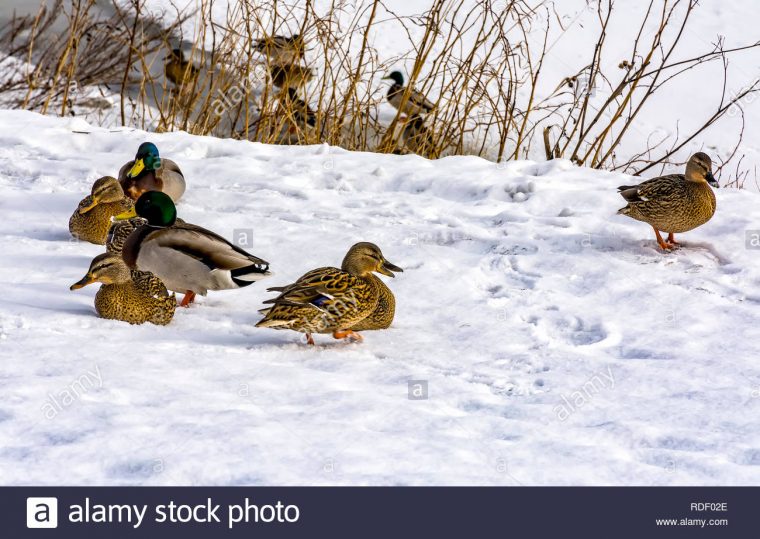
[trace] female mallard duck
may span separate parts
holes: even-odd
[[[394,71],[382,79],[394,81],[387,93],[387,99],[402,115],[413,116],[432,112],[436,105],[426,98],[424,94],[412,88],[409,92],[408,98],[402,105],[402,101],[406,88],[404,85],[404,78],[402,73],[398,71]]]
[[[282,287],[274,287],[267,290],[280,292],[278,297],[263,302],[274,305],[259,311],[266,316],[255,326],[277,329],[289,329],[305,333],[309,344],[314,344],[312,333],[332,333],[335,339],[363,340],[356,330],[370,330],[388,328],[392,322],[395,310],[395,299],[391,292],[373,272],[377,272],[392,277],[403,270],[387,261],[378,247],[372,243],[360,242],[351,247],[343,260],[341,268],[325,267],[313,270],[300,277],[295,283]]]
[[[299,34],[288,37],[276,35],[271,37],[265,37],[258,40],[254,43],[254,49],[261,53],[266,55],[273,63],[280,64],[296,64],[303,58],[305,50],[305,45],[303,37]]]
[[[133,201],[125,196],[121,186],[116,178],[106,176],[95,181],[92,187],[91,193],[80,202],[77,209],[72,215],[69,221],[69,230],[72,236],[82,240],[101,245],[105,244],[110,226],[112,217],[127,210],[133,206]]]
[[[178,221],[176,215],[176,207],[169,196],[159,191],[148,191],[139,198],[133,209],[117,216],[116,219],[131,219],[137,215],[148,221],[132,232],[123,244],[122,255],[129,268],[152,272],[163,281],[169,290],[186,293],[180,306],[188,306],[194,299],[196,294],[206,295],[207,291],[241,288],[249,285],[270,275],[267,262],[246,252],[213,232],[192,224]]]
[[[280,88],[299,88],[305,86],[314,77],[314,73],[311,69],[299,64],[270,64],[269,71],[273,86]]]
[[[154,275],[148,272],[130,270],[118,253],[103,253],[93,259],[86,275],[80,281],[70,286],[71,291],[96,282],[103,283],[95,297],[95,309],[102,318],[124,321],[134,325],[148,322],[159,325],[166,325],[172,320],[176,307],[175,295],[170,295],[162,282]]]
[[[172,160],[160,158],[157,147],[153,143],[145,142],[139,146],[135,159],[123,165],[119,172],[119,180],[125,194],[133,200],[137,200],[146,191],[161,191],[170,196],[175,203],[180,199],[186,188],[184,176],[176,163]]]
[[[716,199],[711,186],[720,186],[711,173],[711,158],[701,151],[691,157],[687,163],[685,175],[675,174],[654,178],[632,186],[619,186],[618,191],[628,204],[617,212],[652,225],[659,245],[664,250],[674,249],[678,244],[674,238],[674,234],[689,231],[711,220],[716,208]],[[663,240],[660,231],[668,232],[668,240]]]
[[[170,81],[177,87],[181,87],[185,86],[191,88],[196,85],[199,72],[199,69],[190,62],[185,59],[182,49],[173,49],[167,58],[164,68],[166,78]]]

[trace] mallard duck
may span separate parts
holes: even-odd
[[[254,49],[266,55],[273,63],[280,64],[296,64],[303,58],[305,50],[304,38],[300,34],[296,34],[288,37],[277,35],[270,37],[265,37],[258,40],[254,43]]]
[[[124,243],[121,255],[129,268],[152,272],[163,281],[169,290],[186,293],[180,306],[188,306],[194,299],[196,294],[206,295],[208,290],[234,289],[244,287],[271,275],[268,269],[269,263],[248,253],[216,234],[199,226],[177,220],[175,206],[170,196],[158,191],[149,191],[142,195],[131,210],[117,216],[117,220],[134,218],[137,214],[148,222],[134,230]]]
[[[316,112],[302,99],[298,95],[295,89],[291,88],[287,88],[286,92],[282,94],[284,98],[282,103],[287,113],[291,116],[294,124],[303,131],[316,125]]]
[[[160,158],[158,149],[153,143],[145,142],[139,146],[135,159],[123,165],[119,172],[119,181],[125,194],[133,200],[137,200],[146,191],[161,191],[166,193],[176,202],[180,199],[186,188],[184,176],[177,164],[172,160]]]
[[[273,86],[280,88],[299,88],[304,86],[315,76],[312,70],[299,64],[270,64],[269,71]]]
[[[174,295],[170,295],[161,280],[149,272],[130,270],[118,253],[103,253],[93,259],[86,275],[80,281],[70,286],[71,291],[96,282],[103,283],[95,296],[95,309],[102,318],[124,321],[134,325],[148,322],[159,325],[166,325],[172,320],[176,307],[176,299]]]
[[[332,334],[334,338],[362,341],[362,336],[355,331],[387,328],[393,320],[395,309],[395,300],[392,293],[372,272],[376,272],[392,277],[403,270],[386,260],[380,249],[372,243],[360,242],[351,247],[345,257],[340,268],[326,267],[313,270],[303,275],[294,283],[287,286],[267,289],[281,293],[277,297],[263,302],[273,306],[260,310],[264,317],[255,326],[277,329],[288,329],[305,333],[309,344],[314,344],[312,333]]]
[[[685,174],[675,174],[654,178],[635,185],[618,187],[618,191],[628,204],[616,212],[650,224],[654,229],[659,246],[666,251],[678,246],[673,234],[689,231],[711,220],[716,208],[716,198],[711,186],[720,187],[711,172],[711,159],[706,153],[698,152],[691,157],[687,163]],[[668,232],[668,240],[663,240],[660,231]]]
[[[424,123],[424,119],[418,114],[407,119],[403,127],[401,139],[404,146],[409,152],[428,157],[434,148],[434,143],[433,134]]]
[[[166,78],[178,87],[186,86],[193,87],[196,83],[199,73],[199,69],[190,62],[185,59],[183,51],[177,48],[172,50],[170,54],[167,56],[164,68]]]
[[[72,236],[82,240],[101,245],[105,244],[112,217],[127,210],[133,206],[132,200],[126,197],[117,179],[109,176],[105,176],[95,181],[90,194],[81,201],[69,221],[69,230]]]
[[[435,109],[435,104],[426,98],[424,94],[412,88],[409,92],[408,98],[403,104],[403,108],[401,102],[406,90],[403,74],[398,71],[393,71],[382,79],[394,81],[387,93],[387,100],[398,110],[400,110],[402,115],[412,116],[429,113]]]

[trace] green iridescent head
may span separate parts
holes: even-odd
[[[136,178],[146,172],[155,170],[161,167],[161,162],[158,149],[152,142],[144,142],[139,147],[132,168],[127,172],[127,176],[131,178]]]
[[[150,226],[163,228],[171,226],[176,222],[177,217],[176,206],[170,197],[165,193],[158,191],[149,191],[142,194],[136,202],[133,208],[116,216],[115,220],[125,220],[138,216],[147,220]]]

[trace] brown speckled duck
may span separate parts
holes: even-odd
[[[186,188],[186,183],[182,172],[174,161],[160,157],[158,149],[153,143],[145,142],[139,146],[135,159],[123,165],[119,172],[119,181],[125,194],[135,202],[144,193],[150,191],[161,191],[170,196],[175,203],[181,198]]]
[[[81,201],[69,221],[69,232],[78,239],[101,245],[105,244],[110,226],[112,217],[130,209],[133,204],[132,200],[126,197],[117,179],[109,176],[105,176],[95,181],[90,194]]]
[[[312,333],[332,334],[335,339],[363,340],[358,330],[383,329],[389,327],[393,319],[395,310],[395,300],[392,292],[372,272],[376,272],[392,277],[403,270],[386,260],[380,249],[372,243],[360,242],[351,247],[344,259],[340,268],[326,267],[315,269],[301,276],[295,283],[282,287],[275,287],[267,290],[280,292],[279,296],[264,302],[273,305],[260,311],[265,316],[256,326],[277,329],[288,329],[305,333],[309,344],[314,344]]]
[[[288,37],[279,35],[265,37],[258,40],[253,45],[254,49],[268,57],[272,63],[283,64],[293,64],[297,63],[304,57],[305,47],[305,43],[303,38],[299,33]]]
[[[71,291],[96,282],[103,283],[95,297],[95,307],[99,317],[123,321],[133,324],[141,324],[147,322],[159,325],[166,325],[172,320],[176,307],[176,300],[174,293],[170,295],[161,280],[149,272],[137,271],[130,271],[120,255],[115,253],[104,253],[94,258],[86,275],[80,281],[70,286]]]
[[[170,54],[167,56],[164,68],[166,78],[179,88],[184,86],[190,88],[196,85],[199,73],[199,69],[190,62],[185,59],[183,51],[177,48],[172,50]]]
[[[620,195],[629,203],[617,212],[653,226],[659,246],[666,251],[678,247],[673,234],[689,231],[709,221],[714,214],[716,207],[716,198],[711,186],[718,187],[718,183],[712,175],[710,157],[701,151],[691,157],[687,163],[685,174],[675,174],[654,178],[632,186],[619,186]],[[663,240],[660,231],[668,232],[668,240]]]

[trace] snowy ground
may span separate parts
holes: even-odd
[[[420,158],[352,153],[324,146],[278,147],[185,135],[103,130],[78,122],[3,110],[0,114],[0,286],[0,484],[757,484],[760,480],[759,251],[745,248],[745,230],[760,229],[759,195],[750,191],[718,190],[718,213],[706,226],[681,236],[685,249],[662,255],[648,226],[614,214],[623,202],[614,189],[629,177],[574,167],[567,161],[494,164],[475,158],[447,158],[434,163]],[[227,236],[253,230],[250,251],[270,261],[276,276],[242,290],[212,293],[164,327],[130,325],[96,318],[93,306],[94,286],[69,292],[101,247],[69,240],[67,218],[98,176],[115,173],[147,136],[184,168],[190,188],[179,206],[179,216]],[[267,287],[285,283],[313,267],[339,263],[349,245],[360,240],[376,241],[390,260],[407,270],[389,283],[398,298],[397,318],[391,330],[367,333],[361,346],[319,337],[317,348],[299,343],[300,334],[254,328]],[[408,380],[427,380],[429,399],[409,400]]]

